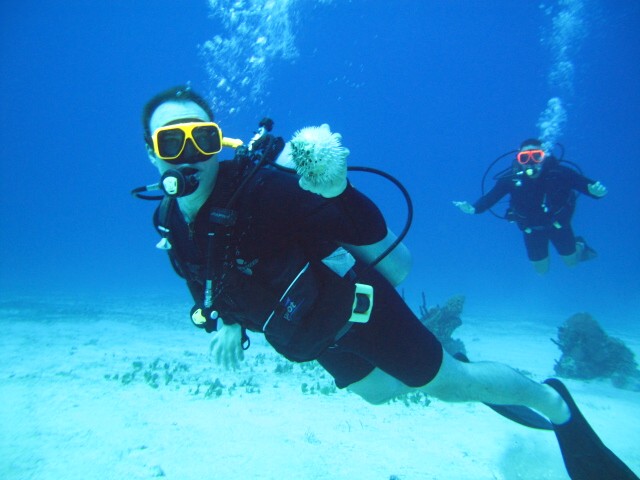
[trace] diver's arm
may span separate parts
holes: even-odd
[[[295,191],[289,191],[288,196],[284,187],[269,200],[271,204],[275,203],[275,198],[279,198],[278,207],[283,212],[288,212],[287,217],[293,219],[298,226],[296,230],[302,232],[307,236],[317,239],[354,245],[372,245],[384,239],[387,234],[386,223],[382,214],[374,202],[356,189],[349,183],[344,191],[338,196],[332,199],[327,199],[315,194],[302,191],[298,186],[296,181]]]
[[[408,248],[401,242],[381,261],[375,267],[387,280],[395,286],[399,285],[407,276],[411,270],[412,262],[411,254]],[[387,229],[387,234],[381,241],[368,245],[361,245],[343,244],[344,248],[351,252],[357,259],[367,263],[371,263],[395,241],[397,237],[393,232]]]
[[[476,215],[484,212],[492,207],[506,195],[509,193],[511,186],[511,179],[499,179],[492,189],[473,204],[474,212]]]
[[[587,177],[572,169],[565,167],[561,167],[563,172],[568,176],[568,181],[571,187],[572,188],[592,198],[598,199],[604,197],[608,192],[607,188],[600,182]]]

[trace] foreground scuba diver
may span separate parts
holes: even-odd
[[[166,249],[177,273],[185,278],[195,303],[190,316],[195,325],[209,332],[216,331],[212,352],[221,363],[233,366],[243,358],[243,345],[247,343],[245,329],[263,333],[271,345],[288,359],[301,362],[316,359],[333,377],[338,387],[346,388],[376,405],[414,389],[448,402],[487,402],[500,411],[505,406],[526,405],[515,410],[514,420],[539,428],[547,428],[518,414],[524,411],[536,416],[531,407],[549,419],[557,436],[568,471],[573,479],[638,478],[597,438],[561,382],[553,378],[540,385],[505,365],[487,362],[473,363],[453,359],[406,305],[394,287],[408,272],[411,263],[407,249],[400,245],[373,268],[367,268],[368,262],[395,241],[377,207],[347,181],[346,150],[340,143],[340,136],[325,126],[302,129],[286,146],[300,176],[270,166],[259,168],[243,162],[240,154],[230,161],[218,161],[216,155],[229,140],[224,138],[207,103],[189,88],[177,87],[157,95],[144,107],[143,122],[149,157],[162,176],[161,184],[166,196],[154,216],[155,224],[162,237],[159,247]],[[276,155],[283,145],[275,141],[261,151]]]
[[[522,232],[527,255],[537,273],[544,274],[549,270],[549,241],[553,244],[567,266],[575,266],[578,262],[592,259],[596,254],[581,237],[575,237],[571,224],[571,219],[575,209],[576,197],[575,190],[596,199],[607,195],[607,189],[599,182],[589,179],[575,170],[562,165],[556,157],[549,155],[543,150],[541,141],[537,139],[529,139],[522,142],[511,169],[498,176],[495,186],[472,205],[465,201],[453,201],[454,205],[466,214],[479,214],[488,210],[506,195],[510,195],[510,205],[505,218],[516,223]]]

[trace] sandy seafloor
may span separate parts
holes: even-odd
[[[209,357],[210,336],[191,326],[186,315],[190,305],[154,300],[126,299],[96,305],[63,298],[52,300],[14,298],[0,302],[0,479],[140,479],[163,478],[179,480],[234,479],[347,479],[351,480],[496,479],[567,479],[553,433],[528,429],[507,421],[481,404],[448,404],[418,395],[379,406],[368,405],[356,395],[334,389],[332,381],[316,364],[291,364],[280,357],[256,334],[240,371],[221,372]],[[463,315],[463,325],[453,335],[463,340],[472,359],[504,361],[540,380],[551,376],[559,351],[549,339],[556,336],[556,330],[528,317],[517,321],[496,311],[491,318]],[[606,381],[566,381],[582,410],[606,444],[635,470],[640,473],[640,393],[618,389]],[[622,339],[637,355],[640,351],[640,339],[625,332],[608,332]]]

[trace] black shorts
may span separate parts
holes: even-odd
[[[570,224],[567,224],[558,229],[553,226],[546,227],[538,230],[534,229],[529,233],[523,232],[525,246],[529,260],[534,261],[539,261],[543,260],[549,256],[549,241],[553,244],[558,253],[563,256],[567,256],[576,252],[576,242],[574,233]]]
[[[411,387],[424,386],[436,376],[442,362],[443,352],[440,342],[420,321],[407,305],[392,285],[374,270],[357,280],[362,283],[374,286],[374,298],[373,307],[369,322],[365,324],[354,323],[345,336],[341,338],[335,346],[331,347],[318,358],[319,363],[333,376],[338,387],[343,388],[366,377],[373,369],[377,367]]]

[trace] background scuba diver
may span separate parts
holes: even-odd
[[[583,473],[602,479],[612,472],[616,478],[638,478],[602,443],[581,415],[562,383],[553,378],[540,385],[507,366],[491,362],[469,363],[453,358],[407,306],[394,287],[409,272],[409,252],[401,245],[373,269],[367,268],[367,259],[395,241],[377,207],[347,181],[346,158],[349,152],[327,125],[300,130],[289,143],[292,158],[303,177],[271,167],[255,169],[247,175],[237,160],[218,162],[215,156],[222,148],[223,137],[205,100],[187,88],[178,87],[157,95],[144,107],[143,122],[149,158],[165,179],[177,170],[189,177],[192,188],[164,199],[153,218],[176,272],[185,278],[196,305],[191,318],[194,324],[210,332],[217,329],[211,351],[219,362],[233,367],[243,358],[244,329],[262,332],[275,349],[295,362],[316,359],[333,377],[338,387],[347,388],[371,403],[378,404],[415,389],[449,402],[482,401],[497,405],[526,405],[544,414],[555,424],[535,427],[555,430],[566,466],[573,478],[584,478]],[[353,316],[359,288],[353,277],[375,292],[369,299],[367,318]],[[341,246],[354,252],[355,260]]]
[[[516,223],[522,232],[527,255],[537,273],[544,274],[549,270],[549,241],[553,244],[566,265],[573,266],[579,262],[593,258],[596,254],[586,243],[583,238],[574,235],[571,223],[576,201],[576,191],[597,199],[607,195],[607,189],[598,181],[591,180],[575,170],[562,165],[558,159],[543,150],[541,141],[537,139],[529,139],[522,142],[509,174],[499,176],[493,188],[472,205],[465,201],[453,201],[454,205],[466,214],[479,214],[488,210],[506,195],[510,194],[510,205],[505,218]]]

